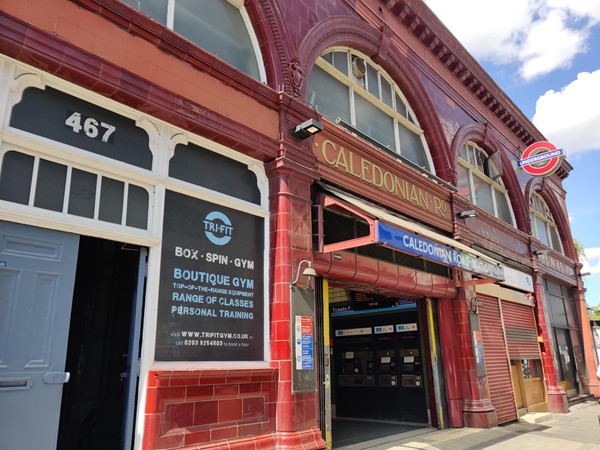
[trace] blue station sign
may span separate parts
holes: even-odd
[[[399,251],[424,258],[447,266],[459,268],[479,275],[501,280],[505,280],[504,270],[502,266],[473,255],[419,236],[405,231],[399,228],[377,221],[376,224],[376,242]]]

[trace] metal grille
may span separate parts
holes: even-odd
[[[506,346],[499,301],[494,298],[477,295],[482,305],[479,309],[480,326],[481,330],[488,386],[492,403],[496,410],[498,424],[506,423],[517,419],[517,413]]]
[[[539,344],[537,338],[537,329],[534,315],[533,308],[529,306],[506,301],[501,301],[502,312],[509,355],[511,359],[536,359],[540,358]]]

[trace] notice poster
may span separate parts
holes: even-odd
[[[314,368],[313,337],[313,331],[312,316],[295,316],[295,322],[296,370],[306,370]]]
[[[156,361],[262,361],[264,357],[264,283],[263,279],[264,229],[264,219],[253,215],[167,190],[165,202],[155,357]]]

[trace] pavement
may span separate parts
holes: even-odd
[[[598,416],[600,405],[596,400],[590,400],[570,406],[570,411],[564,414],[548,413],[529,414],[522,417],[520,421],[488,429],[460,428],[437,430],[429,428],[418,429],[406,433],[388,436],[368,441],[336,448],[336,450],[481,450],[485,449],[502,450],[600,450],[600,427]]]

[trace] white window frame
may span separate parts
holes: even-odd
[[[350,107],[351,126],[356,127],[355,94],[359,96],[393,119],[395,148],[389,150],[402,156],[398,124],[399,123],[414,133],[420,138],[427,160],[428,168],[423,169],[435,176],[435,168],[423,131],[413,110],[398,86],[382,67],[375,63],[367,56],[355,50],[344,47],[331,47],[318,58],[315,64],[339,82],[348,87]],[[392,86],[392,106],[387,105],[383,100],[374,96],[367,88],[368,78],[364,87],[352,78],[352,60],[353,56],[361,58],[378,72],[378,93],[382,97],[382,85],[379,80],[383,79]],[[333,65],[324,59],[323,55],[337,52],[348,53],[346,58],[348,75],[341,72]],[[396,103],[398,96],[403,102],[407,112],[407,118],[397,111]]]
[[[530,214],[532,235],[539,240],[545,245],[561,253],[564,253],[564,251],[558,227],[550,210],[546,202],[540,194],[536,192],[533,192],[530,197]],[[539,231],[537,227],[538,223],[535,219],[537,218],[546,225],[546,232],[549,242],[542,242],[539,236]],[[552,236],[554,232],[556,235],[559,248],[554,248]],[[544,211],[540,211],[540,207],[544,209]]]
[[[475,193],[474,177],[490,186],[490,190],[492,203],[493,215],[504,222],[499,216],[495,193],[496,191],[505,197],[508,205],[511,218],[511,225],[515,228],[516,222],[512,205],[508,196],[508,191],[504,186],[501,177],[493,179],[470,161],[465,159],[462,155],[463,152],[468,155],[470,154],[474,156],[479,153],[485,155],[486,158],[489,158],[488,153],[483,149],[471,141],[468,141],[462,144],[461,151],[458,156],[458,163],[466,170],[468,179],[469,193],[472,203],[485,210],[485,209],[478,205]]]

